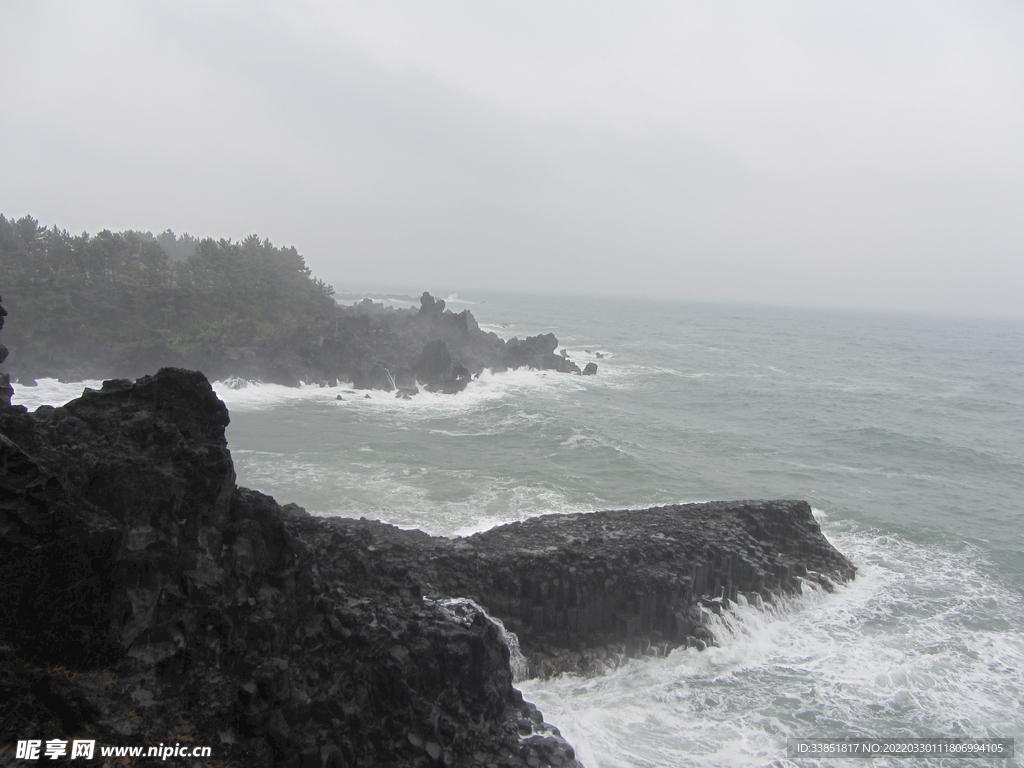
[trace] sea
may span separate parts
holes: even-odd
[[[509,339],[553,331],[574,362],[598,364],[597,376],[579,376],[525,370],[480,376],[460,395],[420,393],[407,401],[379,391],[216,382],[215,389],[231,410],[228,437],[240,483],[324,516],[366,517],[445,536],[462,536],[533,516],[725,499],[806,499],[830,541],[859,567],[857,579],[829,594],[813,590],[762,610],[743,604],[715,619],[718,647],[674,651],[662,658],[632,661],[600,677],[522,681],[522,690],[575,747],[586,768],[886,766],[1024,766],[1024,321],[622,299],[482,294],[448,297],[449,309],[470,309],[483,328]],[[787,740],[844,737],[879,739],[952,737],[1017,739],[1014,757],[788,757]],[[15,403],[58,405],[96,383],[43,380],[35,387],[16,387]]]

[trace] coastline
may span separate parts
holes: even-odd
[[[287,337],[263,342],[240,343],[227,332],[209,332],[199,341],[179,344],[169,340],[146,343],[104,341],[80,330],[26,339],[24,329],[12,339],[8,367],[15,382],[31,385],[39,378],[55,378],[61,381],[121,378],[135,379],[166,366],[203,371],[211,381],[257,382],[296,387],[308,385],[336,388],[350,382],[353,389],[390,391],[407,398],[424,391],[457,394],[485,370],[498,373],[521,368],[579,374],[597,374],[597,364],[592,362],[582,369],[564,353],[556,353],[559,341],[552,332],[505,340],[492,331],[483,331],[468,308],[456,314],[425,291],[417,308],[396,308],[367,298],[348,306],[332,303],[310,325],[292,328]]]
[[[240,754],[254,766],[318,758],[323,765],[382,764],[397,759],[424,764],[571,765],[573,751],[514,690],[507,648],[495,624],[472,610],[456,623],[430,597],[470,597],[520,631],[524,650],[542,675],[560,672],[598,649],[623,644],[626,655],[643,655],[663,643],[682,645],[704,633],[684,612],[706,598],[708,609],[741,592],[783,593],[798,588],[800,570],[828,570],[836,580],[853,575],[848,562],[826,544],[804,504],[697,505],[727,522],[671,554],[700,570],[704,581],[672,598],[637,601],[636,584],[647,583],[653,596],[681,572],[665,551],[649,552],[650,568],[638,570],[634,543],[613,532],[640,513],[598,513],[517,523],[466,539],[447,540],[370,521],[318,519],[236,485],[224,434],[228,413],[201,374],[168,369],[137,382],[113,381],[62,408],[4,409],[2,433],[10,497],[4,511],[19,536],[5,535],[4,637],[14,688],[23,692],[17,735],[58,723],[65,734],[85,732],[109,739],[168,739],[180,721],[192,729],[183,736],[215,740],[227,761]],[[606,547],[591,547],[604,580],[637,576],[631,588],[601,593],[609,622],[597,621],[574,656],[554,653],[570,608],[562,604],[576,588],[552,590],[559,567],[570,573],[597,523],[609,531]],[[765,537],[768,569],[740,566],[748,545],[738,532]],[[503,594],[494,587],[518,583],[512,567],[534,574],[550,567],[553,579]],[[649,510],[656,528],[689,518],[678,510]],[[772,538],[772,526],[802,525],[804,539]],[[83,568],[73,595],[62,576],[70,562]],[[49,605],[46,615],[18,615],[25,605]],[[30,693],[48,685],[56,710]],[[565,547],[551,549],[552,524],[563,532]],[[113,674],[124,684],[115,691],[100,682]],[[530,530],[549,541],[538,554]],[[79,712],[68,721],[55,714],[63,707]],[[439,712],[416,703],[447,701]],[[132,712],[147,725],[131,732]],[[352,670],[348,684],[337,678],[339,668]],[[788,553],[776,547],[783,540],[798,545]],[[694,553],[708,553],[705,573]],[[90,447],[72,461],[73,445]],[[76,683],[55,673],[73,669]],[[28,508],[51,510],[42,516],[25,513]],[[436,739],[425,728],[433,718]]]

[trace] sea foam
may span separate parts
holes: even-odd
[[[713,767],[785,765],[786,738],[1022,737],[1024,730],[1018,711],[1024,696],[1024,638],[1006,633],[1006,625],[1023,619],[1020,598],[993,581],[977,552],[968,546],[959,551],[922,547],[895,536],[845,525],[826,528],[829,539],[861,566],[857,579],[828,595],[807,582],[803,596],[784,598],[760,610],[742,602],[710,620],[721,645],[703,651],[677,649],[666,658],[633,662],[603,678],[525,682],[523,692],[557,723],[589,768],[677,765]],[[899,765],[976,766],[976,761],[945,758],[899,761]],[[863,761],[833,760],[821,765],[860,766]]]

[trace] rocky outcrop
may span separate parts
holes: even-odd
[[[736,600],[774,600],[812,581],[825,587],[853,576],[854,567],[824,539],[805,502],[731,502],[536,518],[458,540],[434,537],[373,521],[317,518],[237,485],[224,434],[229,415],[202,374],[167,368],[136,382],[112,381],[61,408],[0,407],[0,689],[0,734],[6,743],[25,738],[94,738],[104,744],[152,744],[182,741],[214,746],[215,764],[261,766],[507,766],[574,765],[573,750],[513,686],[512,659],[502,630],[478,605],[516,631],[533,674],[594,673],[625,658],[715,642],[705,618]]]
[[[782,500],[719,502],[567,515],[550,515],[502,526],[460,540],[435,539],[369,521],[337,521],[364,538],[378,556],[406,562],[408,575],[432,594],[469,596],[516,634],[532,675],[547,676],[564,672],[591,674],[616,665],[626,658],[664,654],[680,646],[703,648],[716,641],[706,619],[740,600],[757,604],[802,592],[806,584],[832,591],[833,585],[853,578],[857,569],[825,539],[806,502]]]
[[[442,314],[445,309],[445,300],[435,300],[426,290],[420,297],[421,306],[419,310],[419,314]]]
[[[447,568],[436,576],[441,587],[474,597],[518,635],[533,674],[546,676],[563,672],[590,673],[614,665],[624,657],[661,656],[680,645],[701,648],[716,640],[705,622],[711,612],[720,612],[741,599],[756,604],[799,592],[810,582],[831,591],[832,585],[855,577],[855,567],[824,538],[805,501],[719,502],[570,515],[552,515],[504,526],[476,535],[467,541],[473,554],[457,567]]]
[[[566,357],[553,354],[558,342],[553,333],[508,341],[481,329],[469,309],[455,314],[425,291],[419,309],[398,309],[366,299],[350,306],[334,306],[330,315],[307,327],[296,327],[288,338],[255,346],[235,346],[226,338],[213,337],[180,349],[166,344],[122,344],[100,343],[88,336],[51,339],[46,347],[22,343],[12,348],[12,371],[24,378],[57,377],[71,381],[91,378],[138,377],[168,365],[200,370],[211,380],[261,381],[289,386],[317,383],[327,386],[350,381],[355,388],[410,392],[418,388],[416,382],[397,383],[401,372],[411,370],[427,390],[449,393],[461,391],[473,377],[488,369],[497,372],[523,367],[579,374],[579,367]]]
[[[566,373],[580,373],[579,367],[566,356],[554,354],[559,342],[552,332],[520,340],[516,336],[507,341],[504,348],[504,362],[510,368],[526,367],[543,370],[553,370]]]

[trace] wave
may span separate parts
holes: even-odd
[[[423,389],[409,399],[397,398],[395,393],[378,390],[354,390],[349,387],[320,387],[316,385],[293,387],[256,382],[220,381],[212,382],[215,391],[231,410],[261,411],[299,403],[335,404],[339,407],[364,407],[382,411],[409,413],[457,413],[475,409],[489,402],[502,399],[514,394],[544,390],[553,393],[565,392],[580,387],[575,377],[549,372],[520,369],[497,374],[486,371],[470,382],[466,389],[455,395],[428,392]]]
[[[92,379],[73,382],[63,382],[53,378],[42,378],[37,381],[37,386],[29,386],[15,383],[14,387],[15,393],[11,404],[26,406],[30,410],[34,410],[40,406],[45,405],[57,407],[81,396],[85,388],[98,389],[102,387],[102,380],[96,380]]]
[[[601,678],[525,682],[524,691],[562,731],[589,768],[677,765],[715,767],[784,765],[787,738],[866,738],[955,736],[1022,738],[1024,730],[1018,707],[1024,699],[1024,682],[1018,673],[1024,663],[1024,614],[1019,597],[988,574],[978,549],[923,547],[896,536],[848,525],[827,526],[828,536],[861,567],[857,579],[829,596],[813,588],[766,611],[741,604],[713,619],[721,645],[702,652],[678,649],[665,658],[632,663]],[[899,765],[974,766],[977,761],[935,760],[901,761]]]
[[[483,302],[460,299],[457,293],[452,293],[443,300],[449,305],[453,304],[468,305],[477,305]]]

